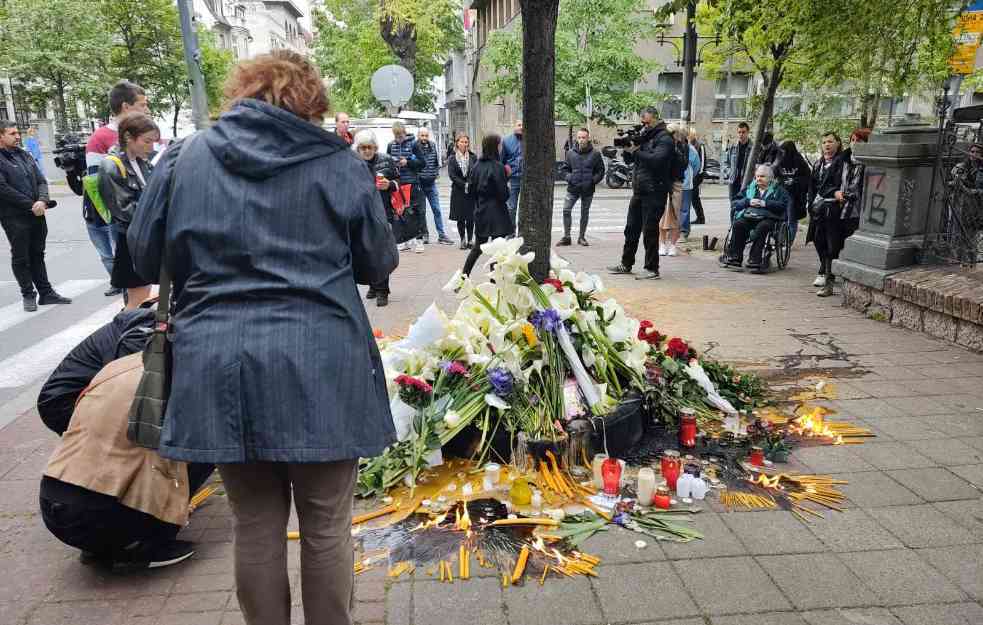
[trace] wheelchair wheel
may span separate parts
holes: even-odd
[[[728,231],[724,239],[721,253],[718,259],[721,264],[725,264],[726,259],[727,261],[728,252],[730,245],[732,232],[732,228],[727,230]]]
[[[775,242],[776,262],[779,269],[784,269],[787,265],[790,258],[792,243],[787,223],[780,223],[774,231]]]

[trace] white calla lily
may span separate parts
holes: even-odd
[[[578,309],[578,303],[575,294],[569,289],[565,289],[561,292],[555,292],[549,296],[550,306],[557,311],[562,320],[566,320],[572,317]]]

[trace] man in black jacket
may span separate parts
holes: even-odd
[[[629,205],[627,222],[625,230],[625,241],[621,263],[608,268],[612,274],[631,274],[640,237],[644,234],[645,260],[645,272],[635,279],[659,279],[659,222],[664,213],[671,185],[671,166],[675,149],[672,135],[667,131],[665,122],[658,119],[658,111],[651,106],[641,111],[642,126],[639,139],[623,151],[626,163],[635,163],[633,195]]]
[[[586,233],[589,216],[589,212],[596,186],[604,178],[605,168],[601,154],[592,148],[589,131],[582,127],[577,133],[576,142],[571,150],[567,151],[563,168],[565,179],[567,183],[567,191],[563,212],[564,236],[556,245],[561,246],[571,246],[572,208],[579,198],[581,204],[578,245],[587,246]]]
[[[36,311],[38,305],[59,304],[68,304],[72,301],[57,294],[48,280],[44,258],[47,229],[45,215],[49,202],[47,183],[30,154],[20,147],[21,136],[15,122],[1,121],[0,126],[0,223],[11,247],[11,260],[13,273],[21,289],[24,310],[30,312]]]

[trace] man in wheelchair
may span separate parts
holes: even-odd
[[[744,249],[750,237],[751,245],[747,265],[748,269],[759,270],[764,268],[763,254],[770,233],[775,230],[775,226],[786,221],[790,198],[781,184],[775,180],[772,168],[768,165],[760,165],[756,168],[754,181],[732,203],[732,210],[735,217],[729,239],[729,245],[725,252],[724,265],[734,267],[742,267]]]

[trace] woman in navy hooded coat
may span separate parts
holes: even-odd
[[[292,52],[279,51],[239,64],[225,89],[232,105],[213,126],[168,149],[151,179],[127,235],[136,271],[154,282],[164,261],[173,279],[173,379],[160,446],[161,455],[183,461],[218,463],[235,516],[237,589],[242,612],[248,624],[289,625],[290,603],[285,537],[292,493],[300,520],[303,600],[307,625],[349,623],[353,557],[349,527],[358,458],[376,456],[395,440],[382,364],[357,287],[385,280],[399,262],[396,247],[379,195],[364,167],[342,138],[320,127],[328,104],[318,72],[306,59]]]

